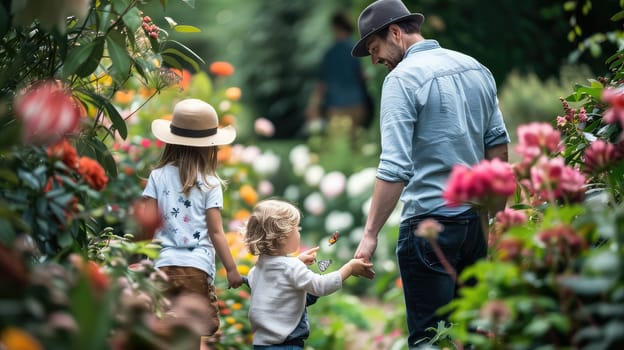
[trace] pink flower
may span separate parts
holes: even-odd
[[[597,173],[607,169],[610,164],[616,159],[616,149],[615,145],[606,142],[600,139],[598,139],[589,145],[589,146],[584,153],[584,170],[586,174]]]
[[[421,221],[418,226],[414,234],[417,236],[422,237],[428,240],[433,241],[437,240],[438,234],[442,231],[444,227],[437,220],[433,219],[426,219]]]
[[[490,160],[483,160],[471,169],[463,165],[456,165],[452,170],[445,190],[443,196],[449,206],[456,206],[466,203],[479,203],[487,200],[494,196],[508,196],[514,193],[516,188],[516,180],[514,174],[510,165],[497,159]]]
[[[56,82],[48,81],[33,86],[22,91],[15,99],[15,111],[17,118],[21,120],[23,129],[22,134],[23,143],[38,144],[49,144],[57,142],[67,134],[75,131],[79,124],[81,115],[81,110],[68,91],[59,86]]]
[[[496,214],[496,220],[501,227],[505,229],[502,230],[505,231],[510,227],[524,224],[527,220],[526,214],[522,211],[517,210],[510,208],[505,208],[504,210]]]
[[[145,138],[141,140],[141,146],[144,148],[149,148],[151,145],[151,140],[146,138]]]
[[[578,121],[582,123],[586,122],[587,120],[587,116],[586,111],[584,107],[581,107],[579,110],[578,117]]]
[[[604,121],[609,124],[620,123],[620,125],[624,125],[624,90],[621,88],[615,89],[611,88],[607,88],[602,91],[602,100],[610,104],[611,108],[605,111],[603,117]]]
[[[532,194],[546,201],[565,199],[572,201],[576,201],[581,200],[584,196],[584,186],[587,179],[579,171],[564,164],[564,159],[560,157],[549,159],[545,156],[541,156],[530,170],[530,181],[525,181],[524,183]]]
[[[573,228],[567,225],[559,225],[561,226],[554,227],[541,231],[537,236],[538,240],[545,243],[548,247],[554,248],[556,252],[561,254],[566,253],[579,254],[585,247],[585,241]]]
[[[516,150],[524,159],[534,159],[542,154],[557,153],[564,149],[560,143],[560,132],[556,130],[548,123],[534,122],[529,124],[518,126],[518,145],[516,145]]]
[[[265,118],[257,118],[254,124],[254,129],[256,133],[257,134],[261,136],[268,137],[269,137],[273,136],[275,132],[275,128],[272,122],[269,120]]]

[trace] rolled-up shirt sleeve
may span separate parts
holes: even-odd
[[[376,178],[390,182],[402,182],[407,184],[413,175],[413,161],[412,156],[414,127],[418,117],[417,109],[419,105],[417,98],[417,94],[405,85],[400,78],[390,75],[385,79],[382,91],[380,114],[381,124],[381,155]]]
[[[486,149],[497,145],[510,143],[511,141],[506,128],[501,110],[500,109],[498,99],[496,95],[496,90],[495,85],[492,89],[494,94],[493,99],[495,101],[484,136],[484,145]]]

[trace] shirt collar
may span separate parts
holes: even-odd
[[[427,39],[418,42],[409,47],[406,51],[404,57],[406,57],[410,55],[415,53],[433,49],[436,49],[441,47],[437,41],[432,39]]]

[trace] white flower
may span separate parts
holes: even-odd
[[[262,176],[269,176],[275,174],[278,170],[280,165],[280,161],[279,157],[270,151],[268,151],[256,158],[252,166],[255,172]]]
[[[273,194],[274,188],[273,184],[269,181],[267,180],[262,180],[258,185],[258,192],[263,196],[269,196]]]
[[[229,161],[229,162],[234,164],[242,161],[244,152],[245,152],[246,148],[244,145],[240,144],[233,144],[231,148],[231,155]]]
[[[348,237],[351,242],[355,244],[358,244],[363,236],[364,232],[364,227],[360,227],[362,226],[352,229]]]
[[[305,210],[313,215],[322,215],[326,209],[325,206],[324,200],[322,196],[319,192],[314,192],[309,195],[305,199],[303,204]]]
[[[338,196],[344,192],[346,183],[346,178],[344,174],[338,171],[334,171],[327,174],[322,179],[319,187],[322,193],[328,198],[334,198]]]
[[[327,216],[325,220],[325,230],[328,232],[341,231],[346,230],[353,225],[354,219],[351,213],[347,212],[335,211],[331,211]]]
[[[307,145],[303,144],[299,144],[292,149],[289,155],[289,160],[293,166],[293,170],[296,175],[300,176],[303,174],[310,163],[310,154]]]
[[[325,173],[325,171],[323,167],[319,165],[312,165],[305,171],[304,178],[305,183],[310,186],[315,187],[313,186],[318,186]]]
[[[300,195],[298,186],[294,185],[289,185],[284,191],[284,198],[292,202],[296,202],[298,199]]]
[[[255,119],[257,120],[254,123],[254,130],[258,135],[266,137],[270,137],[274,135],[275,132],[275,128],[273,124],[269,119],[260,117],[262,118]]]
[[[346,191],[349,197],[356,197],[367,192],[372,192],[376,179],[377,168],[369,167],[351,175],[348,180],[346,187]]]
[[[219,110],[223,112],[225,112],[229,110],[231,108],[232,104],[229,100],[222,100],[219,104]]]
[[[245,147],[241,154],[241,161],[244,163],[249,164],[253,164],[256,159],[260,156],[262,152],[260,148],[256,146],[252,145],[251,146]]]

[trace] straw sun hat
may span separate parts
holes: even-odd
[[[186,99],[177,103],[174,107],[172,120],[157,119],[152,122],[151,129],[156,138],[166,143],[171,144],[201,147],[213,146],[229,144],[233,142],[236,136],[236,130],[231,125],[221,128],[218,127],[219,123],[217,113],[211,105],[199,99]]]

